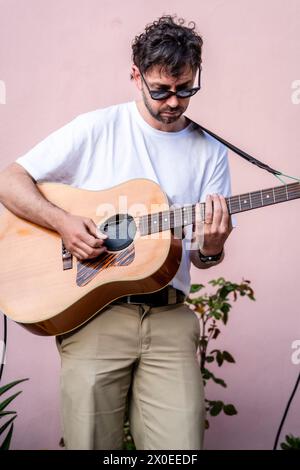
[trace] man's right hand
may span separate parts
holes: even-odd
[[[93,220],[88,218],[69,214],[66,214],[57,230],[60,234],[67,250],[79,260],[83,260],[96,257],[107,252],[107,248],[104,244],[107,237],[98,230],[96,225]]]

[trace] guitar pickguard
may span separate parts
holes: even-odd
[[[133,262],[135,255],[134,244],[132,243],[129,247],[119,252],[115,253],[107,253],[106,255],[102,255],[97,258],[92,259],[84,261],[77,261],[77,271],[76,284],[79,286],[84,286],[90,282],[95,276],[103,270],[113,266],[127,266]]]

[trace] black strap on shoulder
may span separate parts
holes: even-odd
[[[268,171],[274,175],[281,175],[283,174],[279,171],[272,168],[260,161],[256,159],[247,153],[228,142],[224,139],[200,125],[198,124],[199,127],[204,131],[223,144],[231,150],[249,162],[259,167],[264,170]]]

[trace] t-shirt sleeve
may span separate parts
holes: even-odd
[[[218,157],[215,165],[210,177],[202,189],[201,194],[200,202],[205,202],[207,194],[217,194],[222,195],[227,198],[231,196],[231,180],[228,159],[228,152],[226,147],[220,144],[218,151]],[[236,224],[236,218],[232,215],[232,223],[235,228]]]
[[[227,149],[223,146],[219,148],[217,160],[215,165],[208,180],[205,184],[201,192],[201,202],[205,202],[206,196],[209,194],[220,194],[226,197],[231,196],[231,184],[229,168],[228,160],[228,156]]]
[[[87,146],[87,136],[84,119],[80,115],[67,124],[52,133],[25,154],[15,161],[22,166],[37,182],[47,181],[52,182],[60,182],[71,185],[76,179],[77,174],[80,170],[80,165],[82,158]]]

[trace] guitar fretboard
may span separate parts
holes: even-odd
[[[227,207],[230,214],[233,214],[263,207],[300,198],[300,183],[296,182],[287,185],[283,185],[267,189],[252,192],[226,198]],[[139,226],[141,235],[147,235],[170,229],[180,228],[187,225],[194,223],[195,219],[195,204],[150,214],[140,217]],[[205,203],[200,203],[200,210],[201,220],[205,221]]]

